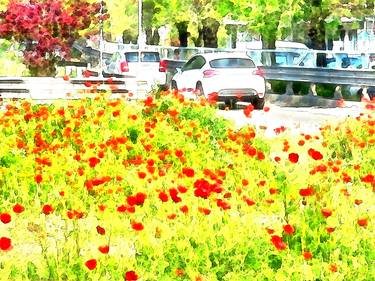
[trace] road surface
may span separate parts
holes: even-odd
[[[218,110],[218,115],[234,121],[235,125],[237,129],[249,124],[255,125],[258,129],[261,126],[266,126],[265,135],[269,137],[272,137],[276,135],[274,130],[283,126],[291,130],[291,134],[298,134],[302,133],[315,134],[319,132],[319,128],[328,123],[343,121],[349,117],[357,117],[362,112],[362,108],[366,105],[364,103],[356,102],[346,102],[344,107],[330,108],[306,107],[283,107],[273,104],[266,104],[266,107],[269,107],[269,111],[257,110],[252,111],[249,118],[245,116],[243,110],[231,110],[227,111],[223,110]]]

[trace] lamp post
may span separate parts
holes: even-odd
[[[99,50],[99,62],[100,70],[99,77],[102,77],[103,73],[103,0],[101,0],[100,3],[100,25]]]
[[[143,48],[143,42],[142,25],[142,0],[138,0],[138,47],[140,50],[142,46]]]

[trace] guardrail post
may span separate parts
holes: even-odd
[[[287,82],[286,89],[286,90],[285,94],[288,95],[294,95],[293,86],[293,82]]]
[[[317,96],[316,88],[316,84],[315,83],[311,83],[309,89],[308,95],[313,96]]]
[[[343,99],[342,93],[342,89],[341,85],[337,85],[339,86],[336,86],[334,93],[334,98],[337,99]]]

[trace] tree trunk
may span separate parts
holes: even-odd
[[[205,18],[202,23],[203,26],[202,31],[203,31],[203,35],[204,47],[213,48],[217,48],[218,46],[218,41],[217,34],[220,23],[216,20],[212,18]]]
[[[316,50],[326,50],[325,33],[325,25],[324,23],[325,17],[323,13],[321,5],[322,5],[321,0],[312,0],[311,4],[314,10],[317,11],[315,15],[312,15],[309,29],[308,33],[309,41],[309,47]],[[327,65],[326,58],[326,54],[322,53],[318,53],[317,56],[316,66],[321,67],[326,67]]]
[[[262,62],[263,64],[268,66],[271,65],[276,65],[276,56],[275,52],[263,52],[262,55]],[[264,49],[275,50],[276,48],[276,44],[275,46],[276,40],[275,38],[270,38],[266,39],[266,37],[262,42],[263,46],[261,47]]]
[[[152,45],[159,45],[160,40],[160,36],[157,28],[155,29],[154,30],[152,38]]]
[[[198,27],[198,36],[199,37],[195,38],[192,39],[194,43],[195,47],[202,47],[203,45],[203,29],[200,27]]]
[[[226,28],[226,32],[229,37],[230,37],[230,41],[231,45],[230,48],[235,49],[236,47],[237,35],[237,31],[238,29],[236,25],[228,24],[227,24],[225,28]]]
[[[179,35],[180,47],[187,47],[188,45],[188,38],[189,34],[187,30],[188,28],[188,22],[186,21],[182,22],[180,22],[176,23],[176,27],[178,31]]]
[[[146,44],[148,45],[152,45],[153,37],[152,28],[150,27],[145,29],[146,39]]]

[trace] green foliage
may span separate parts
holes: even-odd
[[[375,154],[373,147],[373,117],[366,111],[361,118],[325,127],[316,136],[292,135],[287,131],[271,139],[264,137],[261,131],[249,126],[236,130],[234,126],[216,115],[216,109],[203,101],[187,101],[177,92],[162,91],[143,101],[112,100],[103,96],[92,99],[57,101],[52,105],[33,104],[29,101],[5,101],[7,106],[0,116],[0,172],[1,214],[11,213],[11,222],[2,224],[2,236],[12,238],[12,249],[1,250],[1,275],[7,280],[123,280],[126,272],[134,270],[141,280],[226,280],[230,281],[269,280],[371,280],[374,250],[371,246],[374,227],[370,222],[374,214],[373,173]],[[218,188],[206,198],[198,196],[199,180],[208,182],[202,189]],[[272,236],[279,236],[286,248],[278,250],[271,240]],[[292,163],[289,159],[290,152],[299,153],[298,163]],[[97,266],[91,270],[84,264],[91,259],[97,260]],[[310,149],[318,150],[323,159],[313,159]],[[146,195],[143,202],[131,203],[138,194]],[[301,190],[310,187],[315,191],[310,195],[301,195]],[[20,214],[14,211],[16,202],[25,208]],[[48,214],[43,211],[45,204],[50,204],[54,210]],[[293,233],[287,233],[285,227],[288,223],[294,228]],[[143,224],[142,231],[133,227],[134,222]],[[110,252],[104,253],[98,249],[106,244]],[[331,210],[331,214],[325,218],[321,209]],[[368,225],[359,224],[358,219],[368,219]],[[168,200],[164,202],[159,198],[164,191]],[[307,251],[312,253],[311,259],[302,256]],[[41,181],[36,179],[37,174],[43,176]]]
[[[22,62],[22,57],[20,54],[19,45],[3,39],[0,39],[0,76],[28,76],[28,71],[25,66]]]

